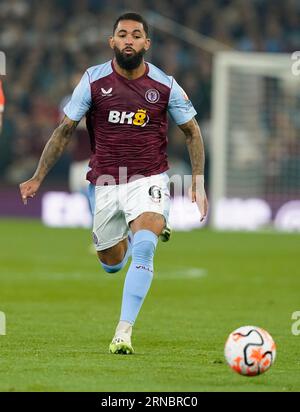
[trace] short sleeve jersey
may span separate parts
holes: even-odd
[[[126,169],[125,178],[126,182],[134,176],[148,176],[162,173],[168,169],[167,146],[168,112],[178,125],[186,123],[196,115],[196,111],[185,93],[172,76],[167,75],[154,65],[147,63],[145,74],[135,80],[129,80],[117,73],[112,60],[103,64],[89,68],[84,74],[80,82],[75,89],[70,100],[64,109],[64,113],[72,120],[79,121],[86,115],[88,129],[92,143],[92,154],[90,162],[90,169],[86,178],[91,182],[96,185],[102,175],[108,175],[113,177],[116,184],[123,183],[120,179],[120,167],[123,173]]]

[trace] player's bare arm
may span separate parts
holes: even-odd
[[[65,116],[61,123],[54,131],[52,135],[48,141],[42,153],[37,169],[32,178],[25,182],[20,184],[20,190],[23,203],[27,205],[27,199],[34,197],[41,184],[46,176],[60,157],[66,147],[70,141],[73,132],[76,128],[79,122],[78,121],[74,121]]]
[[[186,142],[191,162],[192,172],[192,186],[190,190],[192,202],[196,202],[200,211],[201,215],[201,221],[203,221],[207,214],[208,210],[208,203],[205,191],[204,184],[204,171],[205,157],[204,146],[200,128],[195,118],[194,118],[186,123],[179,126],[184,133],[186,137]]]

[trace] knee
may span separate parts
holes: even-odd
[[[142,261],[152,261],[153,259],[156,246],[157,242],[157,236],[153,232],[146,230],[142,230],[137,232],[134,236],[134,240],[132,252],[132,256],[133,260],[137,261],[141,260]]]
[[[140,259],[144,259],[148,260],[153,258],[154,254],[155,247],[153,243],[149,241],[145,240],[141,242],[140,242],[133,247],[132,256],[134,260]]]
[[[100,260],[99,260],[101,264],[101,265],[106,272],[112,274],[112,273],[116,273],[122,269],[121,262],[119,264],[115,265],[109,265],[104,263]]]
[[[124,255],[123,257],[119,256],[113,256],[109,254],[101,252],[98,252],[98,255],[99,261],[104,270],[108,273],[115,273],[121,270],[125,264],[124,259]]]
[[[115,273],[119,271],[120,270],[119,266],[122,260],[118,259],[118,258],[107,251],[98,251],[97,253],[99,261],[104,270],[108,273]]]
[[[115,261],[117,260],[112,261],[108,259],[103,259],[103,260],[99,258],[99,261],[103,269],[108,273],[115,273],[121,270],[123,266],[124,266],[122,261],[118,262]]]

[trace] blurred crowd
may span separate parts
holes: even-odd
[[[61,115],[59,107],[63,98],[71,93],[73,88],[72,77],[78,73],[83,73],[87,67],[104,62],[112,57],[112,53],[107,44],[107,38],[111,35],[113,23],[120,14],[126,11],[136,11],[147,18],[147,11],[153,11],[238,50],[247,51],[291,52],[300,48],[300,1],[294,0],[118,0],[0,0],[0,49],[7,55],[7,75],[2,79],[6,97],[3,131],[0,140],[0,171],[4,181],[11,183],[17,183],[31,176],[45,143],[58,123]],[[212,55],[184,42],[177,37],[153,29],[150,34],[154,43],[147,59],[175,77],[186,91],[198,112],[198,118],[205,140],[209,140],[209,128],[211,112]],[[169,133],[169,152],[171,165],[184,172],[188,171],[189,163],[183,135],[173,124]],[[67,152],[51,176],[55,178],[64,179],[72,156]],[[207,168],[209,164],[209,153],[207,153]]]

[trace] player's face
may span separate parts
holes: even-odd
[[[147,37],[143,27],[143,24],[139,22],[128,20],[124,20],[119,22],[114,34],[110,39],[110,47],[114,50],[116,59],[119,65],[124,69],[131,70],[138,67],[141,63],[144,55],[150,46],[150,39]]]

